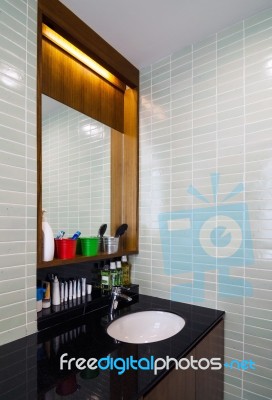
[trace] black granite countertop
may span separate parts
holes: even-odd
[[[128,313],[146,310],[159,310],[170,311],[184,317],[186,324],[182,331],[170,338],[159,342],[144,344],[132,344],[117,342],[106,333],[106,328],[109,324],[108,313],[108,307],[103,306],[97,310],[73,320],[19,340],[0,347],[0,400],[29,399],[55,400],[64,398],[75,400],[136,400],[154,386],[167,371],[162,371],[155,376],[153,370],[136,370],[130,369],[122,374],[118,374],[118,370],[89,370],[79,371],[74,368],[70,370],[60,370],[60,358],[62,354],[67,353],[67,358],[94,358],[99,359],[105,357],[126,359],[132,356],[136,361],[142,358],[151,359],[171,357],[178,359],[187,355],[190,351],[224,316],[224,312],[188,304],[175,302],[144,295],[139,295],[134,301],[138,301],[117,311],[117,317]],[[21,396],[16,395],[16,389]]]

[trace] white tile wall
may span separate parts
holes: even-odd
[[[271,74],[272,12],[265,12],[172,55],[141,71],[141,108],[140,255],[133,257],[134,281],[140,283],[142,292],[157,296],[193,302],[226,310],[226,359],[251,359],[257,363],[255,371],[226,370],[225,389],[225,400],[267,400],[272,398],[271,373],[271,288],[271,153],[271,118],[272,78]],[[1,73],[0,119],[0,255],[0,345],[36,331],[35,287],[36,283],[36,114],[36,0],[2,0],[0,10],[1,62],[19,70],[23,81],[15,82]],[[215,256],[211,266],[203,261],[200,242],[196,242],[196,232],[192,231],[185,237],[191,245],[184,248],[179,243],[175,262],[175,239],[175,222],[163,230],[159,230],[158,215],[165,212],[178,212],[177,216],[189,216],[194,223],[203,215],[205,220],[210,216],[205,209],[214,206],[213,214],[219,220],[219,208],[225,196],[241,182],[243,190],[226,203],[245,205],[240,213],[230,213],[245,237],[250,232],[251,238],[238,242],[242,251],[238,255],[234,254],[228,269],[221,269],[221,258]],[[217,195],[212,192],[210,178],[212,173],[221,173]],[[187,192],[191,184],[202,193],[211,205]],[[170,239],[168,247],[162,248],[161,233],[164,239]],[[198,275],[204,267],[208,267],[204,275]],[[218,235],[209,246],[217,244]],[[202,237],[210,237],[203,229]],[[229,285],[223,276],[230,277]],[[219,244],[224,248],[224,240]]]
[[[65,238],[79,230],[83,236],[96,235],[99,227],[102,223],[107,223],[107,233],[110,233],[110,173],[111,129],[103,124],[58,102],[59,107],[48,113],[43,123],[43,206],[47,211],[48,221],[56,234],[59,230],[65,230]]]
[[[36,0],[19,1],[13,0],[2,0],[0,6],[0,69],[0,197],[0,317],[0,345],[36,331],[36,198],[37,194],[36,179],[36,38],[37,4]],[[19,77],[19,81],[13,78]]]
[[[271,181],[272,155],[272,9],[251,18],[167,57],[141,71],[140,154],[140,254],[132,258],[134,282],[139,283],[142,293],[226,310],[225,353],[227,362],[234,358],[239,360],[252,359],[256,364],[256,370],[241,371],[225,368],[225,400],[267,400],[272,398],[272,337],[271,333],[272,325],[272,230],[271,226],[272,212]]]

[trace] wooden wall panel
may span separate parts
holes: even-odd
[[[123,141],[124,135],[118,131],[112,130],[111,135],[111,235],[114,235],[118,226],[124,222],[123,219]],[[120,239],[120,246],[122,246],[123,236]],[[129,234],[129,230],[125,235]]]
[[[42,61],[43,65],[42,72],[42,92],[47,95],[65,104],[70,107],[87,115],[119,131],[124,132],[124,107],[123,92],[106,81],[97,75],[85,66],[47,40],[43,38],[42,43]]]
[[[124,104],[124,146],[123,163],[124,167],[123,184],[123,189],[124,193],[123,200],[123,221],[127,223],[129,227],[127,233],[124,237],[124,244],[126,249],[131,250],[138,250],[138,201],[139,159],[138,114],[138,92],[134,89],[129,89],[125,91]]]

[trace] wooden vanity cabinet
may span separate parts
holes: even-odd
[[[209,369],[205,370],[188,368],[187,370],[173,369],[152,389],[139,400],[223,400],[223,387],[224,383],[223,374],[223,368],[219,370],[213,370]],[[223,357],[224,351],[224,322],[222,319],[185,358],[193,356],[195,360],[199,360],[202,358],[210,359],[215,357],[220,358],[223,366],[224,361]]]

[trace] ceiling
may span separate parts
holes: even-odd
[[[219,31],[272,6],[272,0],[95,0],[60,0],[63,3],[132,63],[139,68],[146,66],[188,45],[202,40]]]

